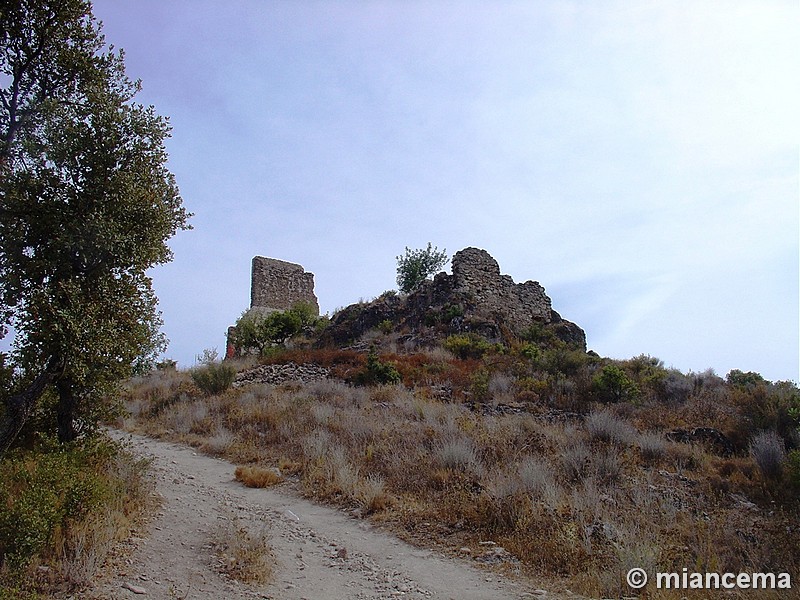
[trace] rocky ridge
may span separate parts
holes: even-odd
[[[501,274],[498,262],[485,250],[470,247],[457,252],[452,259],[452,274],[440,273],[406,296],[395,293],[386,293],[371,302],[352,305],[338,312],[321,336],[320,345],[342,346],[352,342],[371,329],[389,324],[394,331],[419,331],[429,327],[442,334],[475,333],[491,341],[509,341],[531,327],[539,325],[551,330],[555,337],[574,347],[586,351],[586,333],[577,325],[564,319],[552,308],[552,304],[543,287],[536,280],[516,284],[510,276]]]

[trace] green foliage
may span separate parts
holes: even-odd
[[[587,355],[582,351],[571,348],[562,342],[560,342],[555,345],[543,351],[540,361],[541,366],[549,373],[557,378],[570,377],[576,375],[587,362]]]
[[[737,369],[733,369],[726,376],[727,383],[733,386],[743,388],[752,388],[760,384],[765,383],[765,379],[757,372],[743,372]]]
[[[464,316],[464,308],[459,303],[454,305],[448,305],[444,307],[443,312],[443,318],[444,322],[450,322],[454,319]]]
[[[594,378],[592,383],[595,393],[602,402],[618,402],[635,400],[639,394],[639,390],[635,383],[622,369],[615,365],[606,365]]]
[[[367,363],[365,369],[356,375],[353,382],[357,385],[396,384],[402,382],[402,377],[393,364],[380,361],[377,352],[374,347],[370,349],[367,358]]]
[[[787,454],[786,469],[788,481],[795,489],[800,490],[800,450],[793,450]]]
[[[4,474],[0,481],[0,564],[14,570],[24,567],[33,557],[43,552],[59,532],[64,533],[75,523],[87,518],[119,493],[118,484],[109,474],[109,468],[113,461],[117,450],[103,441],[84,447],[53,447],[49,444],[37,451],[24,453],[18,451],[8,454],[0,463],[0,471]]]
[[[209,396],[221,394],[230,388],[236,376],[236,370],[231,366],[224,362],[211,362],[202,366],[192,369],[190,374],[196,386],[205,394]]]
[[[462,359],[473,358],[480,358],[490,352],[502,352],[502,345],[490,343],[484,338],[477,334],[471,332],[466,334],[457,334],[449,336],[443,343],[444,348]]]
[[[98,408],[122,379],[150,364],[166,344],[148,269],[172,259],[166,241],[180,229],[187,229],[188,218],[172,174],[168,171],[165,145],[170,129],[166,119],[132,100],[140,86],[126,76],[122,52],[107,49],[89,2],[82,0],[46,0],[6,3],[0,12],[0,71],[4,72],[0,117],[0,336],[10,324],[14,332],[12,364],[21,377],[6,403],[9,420],[0,432],[0,450],[17,435],[32,407],[47,387],[54,386],[59,392],[58,429],[61,440],[73,439],[75,420],[98,421]]]
[[[544,323],[534,323],[523,331],[520,337],[525,341],[544,346],[550,346],[556,344],[558,341],[552,329],[547,327]]]
[[[447,263],[448,257],[445,250],[440,251],[429,242],[426,249],[420,249],[412,250],[407,247],[405,249],[405,255],[397,256],[397,283],[401,292],[408,294],[429,277],[435,274]]]
[[[247,351],[255,350],[263,356],[274,345],[285,343],[288,339],[303,332],[315,332],[319,326],[327,323],[326,319],[318,317],[314,308],[306,303],[299,303],[286,311],[276,311],[264,314],[253,311],[246,311],[236,323],[233,342],[240,350]]]
[[[385,335],[391,333],[394,327],[393,323],[390,319],[386,319],[378,323],[378,330]]]
[[[490,395],[489,389],[490,373],[486,368],[481,368],[474,371],[470,377],[470,386],[469,390],[472,397],[475,401],[483,402],[489,399]]]
[[[542,355],[542,351],[540,349],[536,344],[529,342],[525,342],[517,350],[520,355],[529,360],[536,362],[540,360]]]

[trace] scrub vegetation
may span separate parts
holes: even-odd
[[[682,374],[649,355],[614,361],[571,349],[554,339],[520,339],[511,344],[489,344],[472,336],[442,340],[438,347],[413,348],[396,334],[377,331],[366,336],[369,350],[314,349],[301,339],[258,360],[274,364],[311,364],[329,369],[330,378],[313,382],[257,383],[210,395],[197,388],[189,373],[167,369],[129,380],[125,396],[127,429],[183,442],[240,464],[236,477],[246,485],[297,484],[306,496],[344,507],[355,515],[383,524],[414,543],[479,555],[484,541],[493,541],[511,554],[499,567],[560,581],[564,588],[592,596],[630,595],[624,574],[633,566],[665,571],[798,572],[800,557],[798,448],[800,419],[800,390],[791,382],[768,382],[756,375],[733,371],[724,379],[710,372]],[[390,366],[400,379],[387,383],[363,375],[382,371],[374,365]],[[252,368],[253,360],[229,364],[239,370]]]

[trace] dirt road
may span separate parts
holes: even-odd
[[[461,560],[413,547],[363,520],[354,519],[340,511],[306,501],[285,486],[267,489],[248,489],[233,479],[234,465],[199,453],[188,447],[128,434],[114,433],[117,438],[129,440],[133,449],[141,455],[152,457],[158,492],[163,498],[163,506],[147,528],[147,536],[129,541],[134,547],[129,558],[113,568],[93,591],[92,597],[107,599],[250,599],[254,598],[298,600],[422,599],[493,600],[554,597],[553,595],[474,567],[468,559]],[[211,542],[213,530],[225,519],[235,519],[242,526],[255,531],[266,526],[276,561],[272,583],[263,586],[235,583],[219,575]]]

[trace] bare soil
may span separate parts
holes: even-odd
[[[353,518],[344,512],[304,500],[288,484],[266,489],[248,489],[235,480],[233,464],[196,452],[190,447],[114,431],[115,438],[128,440],[134,452],[153,459],[152,471],[163,503],[145,528],[146,533],[135,534],[123,544],[128,548],[115,559],[87,596],[99,600],[144,598],[167,599],[264,599],[313,600],[422,599],[435,598],[459,600],[514,599],[556,597],[520,578],[510,578],[476,566],[476,560],[455,558],[412,546],[365,520]],[[214,531],[227,518],[256,533],[266,527],[274,558],[272,582],[264,585],[242,584],[222,575],[212,541]]]

